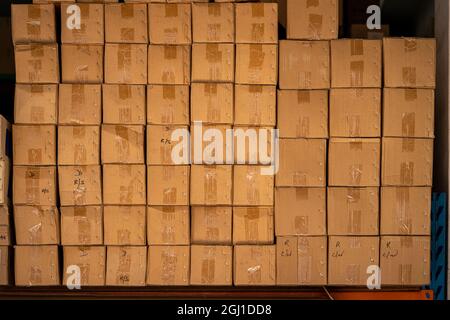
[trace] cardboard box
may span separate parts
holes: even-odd
[[[274,241],[274,214],[273,207],[233,207],[233,245],[250,244],[272,244]]]
[[[244,3],[235,5],[236,25],[236,43],[269,43],[276,44],[278,41],[278,5],[275,3]]]
[[[61,207],[61,243],[63,246],[76,245],[103,245],[103,220],[102,207],[98,206],[75,206],[73,207]]]
[[[219,43],[233,43],[235,38],[235,14],[234,5],[231,3],[207,3],[203,4],[199,3],[194,3],[192,6],[192,19],[193,23],[192,26],[193,42],[200,43],[208,43],[212,42]]]
[[[191,152],[191,164],[198,164],[217,165],[226,164],[233,164],[233,147],[232,141],[233,137],[233,133],[231,125],[204,125],[198,121],[191,124],[190,146]]]
[[[62,82],[73,83],[103,83],[103,63],[104,49],[103,45],[79,45],[63,44],[61,47],[61,57],[62,65],[61,70],[62,78]],[[105,65],[109,61],[105,59]]]
[[[11,170],[9,157],[4,159],[0,159],[0,205],[8,205],[10,202],[11,191],[10,188],[10,174]]]
[[[58,44],[19,44],[15,46],[15,59],[16,81],[18,83],[44,83],[48,84],[53,83],[58,83],[60,79],[59,74],[59,65]]]
[[[102,108],[103,112],[103,123],[108,124],[126,124],[145,125],[146,121],[146,97],[145,92],[146,90],[144,85],[112,85],[104,84],[102,87],[102,100],[103,104]]]
[[[150,43],[155,44],[191,44],[191,6],[188,4],[148,4],[149,28],[148,32],[150,39]]]
[[[234,89],[233,84],[219,83],[192,83],[191,88],[191,122],[198,121],[202,121],[202,123],[211,124],[233,124],[234,94]]]
[[[284,236],[282,237],[277,237],[276,252],[276,269],[277,271],[276,280],[277,285],[295,285],[318,286],[327,285],[327,236],[307,237]]]
[[[146,174],[145,165],[115,165],[108,164],[103,166],[103,203],[106,205],[146,205]]]
[[[360,87],[369,88],[380,88],[382,83],[382,40],[345,39],[331,40],[331,87],[336,88]]]
[[[14,258],[15,260],[15,286],[55,286],[61,284],[59,271],[58,248],[56,245],[49,245],[47,246],[15,246]]]
[[[435,92],[431,89],[406,89],[385,88],[383,92],[383,136],[388,137],[404,137],[427,138],[434,138],[435,104]]]
[[[10,269],[10,255],[11,257],[10,251],[10,247],[8,246],[0,246],[0,286],[5,286],[11,284]]]
[[[188,125],[190,117],[190,99],[189,86],[181,85],[177,86],[171,85],[147,85],[147,123],[150,124],[175,125]]]
[[[71,11],[67,12],[71,4],[61,4],[61,43],[93,44],[102,44],[105,42],[104,25],[104,6],[101,4],[86,4],[80,3],[76,5],[80,8],[80,28],[68,29],[67,24],[72,14]]]
[[[57,188],[56,167],[52,166],[47,167],[25,166],[13,166],[13,205],[33,205],[52,206],[56,206],[56,196]]]
[[[327,142],[325,139],[279,139],[279,156],[280,160],[278,173],[276,175],[275,182],[277,187],[324,187],[326,184],[326,176]]]
[[[359,188],[355,188],[329,187],[327,199],[328,204],[327,208],[328,228],[328,235],[364,235],[366,236],[379,234],[379,187]]]
[[[80,271],[80,283],[81,287],[86,286],[105,286],[106,262],[106,248],[102,246],[93,246],[89,247],[81,246],[63,246],[64,262],[64,270],[68,270],[72,265],[78,267]],[[70,273],[64,272],[63,275],[63,284],[71,284],[69,277]]]
[[[145,286],[146,282],[147,252],[147,246],[131,247],[123,247],[108,246],[107,251],[106,285],[115,286]]]
[[[100,126],[58,126],[58,165],[91,165],[100,164]]]
[[[144,155],[144,126],[136,125],[104,125],[102,127],[102,135],[101,156],[103,164],[112,164],[116,163],[125,164],[142,164],[145,162]]]
[[[238,84],[250,84],[273,85],[277,85],[278,55],[278,45],[258,44],[236,44],[236,67],[235,82]]]
[[[52,43],[56,42],[55,13],[54,5],[48,4],[40,5],[20,4],[13,4],[11,7],[12,29],[12,37],[14,44],[21,43]]]
[[[185,286],[189,285],[190,259],[190,246],[149,246],[148,252],[147,281],[147,285],[172,286],[176,285],[181,286]]]
[[[330,94],[330,116],[329,124],[331,137],[380,137],[381,133],[381,89],[364,88],[362,89],[331,89]]]
[[[10,158],[12,153],[11,142],[11,126],[9,122],[1,115],[0,116],[0,159],[5,159]]]
[[[15,165],[56,165],[56,127],[53,125],[13,125],[13,160]]]
[[[427,139],[391,138],[383,138],[382,169],[382,186],[432,186],[433,170],[433,139]]]
[[[186,155],[180,151],[181,157],[185,156],[187,161],[184,163],[175,163],[172,157],[172,152],[175,146],[181,143],[176,140],[172,140],[172,133],[178,130],[184,130],[188,133],[188,126],[170,126],[148,125],[146,130],[147,136],[146,143],[147,141],[147,165],[164,165],[185,164],[189,164],[189,155]],[[184,137],[186,151],[189,147],[189,136]]]
[[[424,88],[434,88],[436,84],[436,39],[404,38],[383,38],[384,69],[384,87],[401,87]]]
[[[255,126],[267,126],[274,127],[276,124],[276,86],[250,85],[235,85],[234,92],[234,125]]]
[[[150,205],[189,205],[190,166],[147,166],[147,186],[148,198],[147,203]]]
[[[57,124],[58,91],[57,85],[52,84],[44,85],[16,84],[15,88],[14,109],[14,120],[16,124]]]
[[[279,42],[280,50],[279,83],[279,89],[326,89],[330,88],[330,45],[328,41],[295,41],[283,40]]]
[[[107,43],[148,43],[147,9],[147,5],[143,4],[112,4],[105,6],[105,39]]]
[[[328,174],[328,182],[329,186],[350,186],[367,187],[380,185],[380,150],[381,144],[378,138],[359,139],[339,138],[332,138],[329,143]]]
[[[190,245],[190,223],[189,206],[151,206],[147,208],[147,236],[149,245]]]
[[[369,275],[366,273],[369,266],[379,266],[379,237],[365,237],[329,236],[328,266],[328,285],[353,286],[366,286]]]
[[[233,181],[233,190],[234,194],[233,199],[233,205],[238,205],[243,206],[247,205],[254,206],[273,206],[274,202],[273,196],[274,190],[274,176],[270,175],[262,175],[261,170],[264,166],[255,166],[235,165],[233,169],[234,174]]]
[[[279,136],[282,138],[328,138],[328,90],[278,90],[278,115],[277,126],[279,130]]]
[[[106,44],[105,49],[105,82],[115,84],[146,84],[147,80],[147,45],[143,44]]]
[[[102,204],[101,173],[101,169],[99,165],[91,165],[87,166],[62,166],[58,167],[59,187],[60,202],[61,206],[88,205],[98,205]]]
[[[59,84],[59,105],[58,124],[87,125],[99,125],[102,121],[101,112],[102,106],[101,85],[97,84]]]
[[[430,235],[431,221],[431,187],[381,187],[381,218],[380,222],[381,226],[380,235]]]
[[[382,272],[381,281],[381,285],[392,285],[413,286],[430,285],[430,268],[431,250],[430,237],[416,236],[381,236],[380,253],[380,264]]]
[[[7,246],[11,245],[12,241],[11,240],[11,223],[12,219],[9,210],[8,206],[4,205],[5,206],[0,206],[0,246]]]
[[[187,45],[163,46],[165,45],[150,45],[148,48],[148,84],[169,84],[188,85],[190,84],[191,70],[191,48]]]
[[[233,247],[231,246],[191,245],[191,256],[190,285],[215,286],[232,286],[232,281],[233,268],[232,261],[233,257],[232,256]]]
[[[326,235],[326,188],[275,188],[275,234],[278,236],[283,236],[300,235],[311,236]]]
[[[232,205],[232,165],[191,165],[190,205]]]
[[[192,76],[191,78],[192,82],[234,82],[234,70],[235,62],[234,64],[235,57],[234,44],[205,43],[205,44],[196,43],[192,45]]]
[[[59,213],[57,207],[37,206],[14,206],[14,219],[16,242],[17,245],[56,245],[60,243],[60,232]]]
[[[232,245],[232,207],[193,206],[191,209],[191,244],[213,244]]]
[[[248,286],[271,285],[275,285],[276,279],[276,245],[238,245],[234,247],[234,285],[239,286],[245,285]]]
[[[137,246],[146,245],[146,210],[145,206],[104,206],[104,241],[105,245],[135,245]]]

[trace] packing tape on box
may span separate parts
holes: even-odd
[[[176,218],[175,207],[173,206],[163,206],[162,209],[162,223],[161,234],[163,243],[167,244],[171,244],[175,243],[176,235],[175,233],[176,231],[174,226],[176,222]]]
[[[309,32],[308,32],[314,40],[320,40],[322,31],[323,21],[323,16],[319,14],[314,14],[312,13],[308,15],[308,24]]]
[[[165,164],[172,164],[172,146],[173,148],[171,137],[171,132],[172,132],[170,127],[165,127],[163,133],[163,135],[160,140],[160,158],[162,163]]]
[[[310,118],[307,116],[299,116],[296,126],[296,136],[299,137],[308,137],[310,132]]]
[[[205,58],[208,62],[208,63],[215,64],[220,63],[222,60],[222,51],[219,50],[219,44],[212,43],[208,43],[207,45],[206,43]]]
[[[74,126],[73,128],[72,126],[73,140],[73,152],[74,150],[73,157],[73,161],[75,164],[86,163],[87,157],[87,153],[86,146],[83,140],[85,140],[86,136],[86,127],[82,126]]]
[[[212,123],[216,123],[220,122],[221,116],[220,118],[221,112],[219,105],[217,94],[218,92],[218,85],[215,83],[205,83],[204,86],[204,94],[207,98],[208,96],[207,105],[207,121]]]
[[[38,167],[27,167],[25,171],[25,183],[26,203],[29,204],[39,204],[40,200],[40,168]]]
[[[415,116],[416,116],[415,112],[405,112],[403,113],[402,114],[402,136],[405,137],[414,137],[415,133]]]
[[[127,44],[119,44],[118,46],[117,57],[118,69],[121,75],[121,77],[120,81],[123,82],[128,82],[131,77],[131,76],[130,72],[132,67],[131,46]]]
[[[201,283],[204,284],[213,284],[215,279],[216,259],[217,257],[216,248],[211,246],[208,246],[203,248],[203,252],[201,260]]]
[[[44,91],[44,85],[32,84],[30,84],[30,87],[29,92],[35,94],[42,94]]]
[[[255,242],[259,240],[259,228],[260,210],[257,208],[247,208],[244,217],[244,223],[245,237],[246,241]]]
[[[122,84],[123,85],[118,85],[118,95],[120,100],[126,100],[131,98],[132,96],[132,88],[130,85]]]
[[[119,284],[126,285],[130,283],[131,263],[131,256],[126,247],[120,247],[119,250],[119,263],[118,268],[116,272],[116,284]]]
[[[35,207],[31,209],[31,214],[35,216],[38,223],[35,224],[29,227],[27,231],[28,231],[28,239],[29,243],[34,245],[41,244],[42,244],[42,229],[45,216],[44,210],[40,207]]]
[[[304,215],[300,216],[295,216],[294,219],[294,223],[295,233],[301,235],[308,234],[309,232],[309,217],[307,216],[302,216]]]
[[[306,8],[317,7],[319,7],[319,0],[306,0]]]
[[[302,171],[296,171],[292,173],[292,184],[295,186],[305,186],[307,183],[307,173]]]
[[[265,54],[263,51],[263,46],[259,44],[252,44],[250,45],[249,46],[249,69],[258,69],[262,67],[264,63],[264,58]]]
[[[170,166],[166,166],[164,167],[163,168],[163,182],[165,187],[163,189],[163,205],[175,205],[177,201],[177,188],[173,185],[171,186],[168,184],[173,183],[178,179],[174,179],[175,173],[175,167]]]
[[[31,251],[29,257],[30,261],[30,265],[28,282],[30,286],[34,285],[38,285],[42,283],[43,274],[40,263],[39,264],[41,251],[39,246],[30,246],[28,247]]]
[[[42,45],[37,44],[33,44],[28,46],[25,46],[25,49],[19,51],[30,51],[31,56],[34,58],[40,58],[44,57],[44,46]],[[40,67],[39,70],[41,69]],[[21,48],[23,48],[22,46]]]
[[[166,4],[164,5],[165,11],[165,17],[170,18],[174,18],[178,17],[178,5],[176,4]]]
[[[415,150],[415,139],[409,138],[402,138],[402,152],[414,152]]]
[[[252,23],[251,26],[251,38],[253,42],[261,42],[264,40],[265,28],[265,24],[263,23]]]
[[[250,246],[250,258],[252,262],[254,262],[252,266],[248,267],[247,270],[248,284],[260,284],[262,280],[262,261],[263,251],[265,247],[260,246],[256,247],[252,246],[251,248]]]
[[[121,18],[130,19],[134,18],[134,8],[135,8],[134,4],[121,4],[120,6],[121,14]]]
[[[168,60],[172,60],[177,59],[177,47],[175,46],[164,46],[164,59]]]
[[[176,99],[176,87],[174,86],[164,86],[162,87],[163,95],[163,99],[166,100],[172,100]]]
[[[412,85],[412,86],[416,85],[417,80],[417,76],[416,67],[405,65],[402,68],[402,76],[404,85]],[[404,51],[406,56],[405,63],[405,64],[409,63],[410,60],[408,58],[409,54],[412,53],[416,52],[417,48],[417,42],[415,39],[409,38],[405,38],[404,41]]]
[[[299,284],[302,284],[311,282],[311,278],[313,274],[313,254],[311,250],[310,242],[307,237],[298,237],[297,252],[298,265],[297,270],[297,280]]]
[[[115,125],[117,126],[114,126],[114,134],[115,142],[114,140],[115,149],[119,158],[122,162],[126,162],[129,156],[130,148],[130,132],[131,130],[124,126],[119,125]]]
[[[221,4],[207,4],[208,11],[208,15],[210,16],[219,17],[221,16]]]
[[[27,8],[27,14],[28,18],[26,22],[27,31],[27,35],[29,36],[36,37],[40,35],[41,33],[41,6],[37,5],[28,5]]]
[[[133,200],[133,195],[136,190],[134,189],[133,182],[134,181],[132,171],[132,167],[128,165],[119,165],[118,168],[118,173],[120,180],[119,185],[119,200],[120,204],[132,204]]]
[[[409,101],[408,102],[417,100],[418,94],[418,90],[415,88],[408,88],[404,89],[404,97],[405,101]]]
[[[205,235],[207,240],[210,241],[215,241],[219,240],[219,235],[220,237],[218,224],[219,214],[216,207],[204,207],[203,210],[204,210],[205,228],[206,228]]]
[[[411,161],[407,162],[405,161],[400,163],[400,181],[401,185],[409,186],[414,184],[414,162]]]
[[[217,168],[215,165],[211,165],[213,166],[204,167],[205,172],[204,173],[204,203],[207,204],[213,204],[217,203],[217,195],[218,191],[217,180]]]
[[[360,137],[361,135],[361,119],[360,115],[351,114],[347,114],[346,117],[346,122],[348,130],[348,133],[350,137]]]
[[[87,81],[89,74],[88,76],[89,70],[89,65],[87,64],[79,64],[75,66],[74,75],[77,81],[82,83]],[[76,46],[77,56],[83,55],[86,56],[90,59],[92,58],[93,54],[96,54],[95,53],[96,48],[86,45],[78,45]],[[91,47],[92,49],[94,52],[91,52]]]
[[[177,255],[174,249],[171,247],[165,246],[167,247],[162,247],[162,250],[160,256],[161,270],[160,279],[163,284],[167,285],[174,284],[176,280],[176,273],[177,269],[178,259]]]
[[[87,207],[77,206],[73,208],[74,212],[74,216],[73,218],[75,223],[77,227],[77,230],[78,240],[80,244],[86,244],[86,245],[91,243],[91,223],[87,215]]]
[[[255,205],[259,203],[260,201],[260,194],[258,184],[259,180],[258,177],[260,174],[259,168],[255,166],[247,166],[246,179],[247,186],[246,188],[247,192],[246,199],[248,204]]]
[[[360,60],[361,61],[351,61],[350,64],[350,82],[352,87],[359,87],[363,86],[364,78],[364,61]]]
[[[251,6],[252,18],[263,18],[265,15],[265,4],[263,3],[252,3]]]
[[[82,112],[84,109],[86,103],[86,99],[85,86],[81,84],[72,84],[71,87],[71,98],[70,113],[71,117],[70,122],[79,124],[82,122],[81,119],[84,118],[84,112]]]
[[[401,187],[396,187],[395,191],[396,193],[396,206],[395,210],[396,218],[398,225],[398,230],[399,234],[411,234],[412,230],[412,219],[410,215],[410,211],[408,210],[410,203],[410,195],[409,188]]]
[[[87,194],[86,186],[85,175],[86,177],[85,168],[79,166],[72,169],[74,170],[73,175],[73,201],[75,205],[84,205],[86,201],[86,192]]]
[[[126,245],[131,243],[131,231],[128,229],[127,224],[134,219],[131,214],[132,207],[130,206],[120,206],[119,208],[120,212],[120,216],[123,222],[121,226],[117,231],[117,243],[120,245]]]

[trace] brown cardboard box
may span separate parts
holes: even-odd
[[[4,159],[0,159],[0,205],[8,205],[10,202],[10,174],[11,170],[9,157]]]
[[[192,23],[193,42],[202,43],[218,42],[219,43],[233,43],[235,38],[235,20],[234,5],[230,3],[207,3],[203,4],[197,3],[192,4],[192,17],[193,25]]]
[[[10,259],[11,261],[10,247],[8,246],[0,246],[0,286],[4,286],[8,285],[12,282],[10,278]]]
[[[382,169],[382,186],[432,186],[433,168],[433,139],[427,139],[391,138],[383,138]]]
[[[101,113],[102,106],[101,87],[99,84],[59,84],[59,105],[58,124],[87,125],[98,125],[102,122]]]
[[[58,91],[57,85],[52,84],[44,85],[16,84],[15,90],[14,107],[14,120],[16,124],[57,124]]]
[[[235,57],[234,44],[204,43],[205,44],[196,43],[192,45],[192,74],[191,81],[194,82],[214,82],[234,82],[234,70],[235,62],[234,64]]]
[[[176,285],[181,286],[185,286],[189,285],[190,261],[190,246],[149,246],[148,249],[147,281],[147,285],[172,286]]]
[[[102,204],[101,173],[101,169],[99,165],[91,165],[87,166],[58,166],[59,188],[60,201],[61,206],[88,205],[98,205]]]
[[[102,125],[102,135],[101,156],[103,164],[117,163],[126,164],[141,164],[145,163],[144,152],[144,126],[136,125]]]
[[[302,187],[324,187],[326,184],[326,178],[325,174],[326,170],[327,148],[325,139],[279,139],[279,154],[280,160],[279,169],[275,179],[277,187],[289,186]]]
[[[59,271],[58,248],[56,245],[50,245],[46,246],[15,246],[15,251],[14,255],[15,263],[15,286],[53,286],[61,284]]]
[[[62,78],[62,82],[71,83],[103,83],[103,63],[104,49],[103,45],[79,45],[63,44],[61,47],[61,60],[62,65],[61,70]]]
[[[192,83],[191,88],[191,122],[198,121],[209,124],[233,124],[233,112],[234,106],[233,102],[234,94],[234,89],[233,84],[219,83]]]
[[[328,174],[328,182],[329,186],[357,186],[361,187],[378,186],[380,185],[380,139],[376,138],[362,139],[338,138],[332,138],[329,143]]]
[[[266,285],[275,285],[276,279],[276,245],[238,245],[234,247],[234,285],[238,286],[243,285],[251,286]]]
[[[189,86],[182,85],[178,86],[172,85],[147,85],[147,123],[150,124],[175,125],[189,125],[190,101]]]
[[[190,84],[191,70],[191,48],[187,45],[166,46],[162,45],[150,45],[148,48],[148,84],[173,84],[186,85]]]
[[[383,136],[390,137],[405,137],[428,138],[434,138],[435,102],[435,92],[431,89],[405,89],[385,88],[383,92]]]
[[[58,165],[91,165],[100,164],[100,126],[58,126]]]
[[[150,43],[155,44],[191,44],[191,6],[188,4],[148,4],[149,28],[148,32],[150,39]]]
[[[64,262],[64,270],[68,270],[69,266],[76,266],[80,268],[80,286],[105,286],[106,247],[102,246],[63,246]],[[71,284],[69,277],[70,273],[64,272],[63,275],[63,284]]]
[[[360,87],[369,88],[380,88],[382,83],[382,45],[381,40],[344,39],[343,39],[331,40],[331,87],[336,88]]]
[[[179,164],[181,163],[175,163],[172,158],[172,152],[175,146],[177,146],[179,142],[175,140],[172,140],[172,133],[176,130],[185,130],[186,134],[188,131],[188,126],[168,126],[152,125],[148,125],[146,130],[147,136],[146,143],[147,141],[147,165],[168,165]],[[185,144],[186,150],[188,150],[189,140],[188,135],[185,139]],[[185,155],[187,160],[186,162],[181,164],[188,164],[189,155]]]
[[[11,240],[11,222],[12,220],[10,215],[8,206],[4,205],[5,206],[0,206],[0,246],[7,246],[11,245],[12,241]]]
[[[146,174],[145,165],[132,165],[108,164],[103,166],[103,203],[106,205],[146,205]]]
[[[258,3],[260,4],[252,3],[247,3],[243,4],[235,4],[236,26],[236,43],[271,43],[276,44],[278,41],[278,5],[275,3]]]
[[[232,141],[232,127],[229,125],[204,125],[200,122],[194,122],[191,126],[190,146],[191,148],[191,164],[206,164],[210,165],[223,164],[232,164],[233,162],[232,143],[227,143],[227,141]]]
[[[13,157],[14,165],[56,165],[56,127],[53,125],[13,125]]]
[[[326,89],[330,88],[330,45],[328,41],[297,41],[281,40],[279,46],[280,46],[279,89]]]
[[[328,266],[328,285],[353,286],[366,286],[368,277],[367,268],[372,265],[379,266],[379,237],[365,237],[329,236]]]
[[[382,236],[380,247],[380,266],[382,271],[381,282],[382,285],[392,285],[413,286],[428,285],[430,282],[430,260],[431,256],[430,249],[430,237],[420,236]]]
[[[57,207],[37,206],[14,206],[14,219],[16,242],[17,245],[56,245],[60,243],[60,232],[59,213]]]
[[[50,4],[40,5],[18,4],[13,4],[11,7],[12,29],[12,38],[14,43],[52,43],[56,42],[55,13],[54,6]]]
[[[232,208],[230,207],[193,206],[191,209],[191,244],[213,244],[232,245]]]
[[[15,45],[15,59],[16,81],[18,83],[58,83],[60,79],[59,74],[59,65],[58,44],[21,44],[19,45]]]
[[[255,126],[267,126],[274,127],[276,124],[276,86],[249,85],[235,85],[234,94],[234,125]]]
[[[273,207],[233,207],[233,245],[248,244],[270,244],[274,243],[274,214]]]
[[[105,49],[105,82],[115,84],[146,84],[147,80],[147,45],[143,44],[106,44]]]
[[[308,237],[284,236],[282,237],[277,237],[276,254],[277,285],[304,285],[309,286],[318,285],[322,286],[327,284],[327,236]]]
[[[74,245],[103,245],[103,220],[102,207],[98,206],[76,206],[74,207],[61,207],[61,243],[63,246]]]
[[[231,165],[191,165],[190,205],[232,205],[232,171],[233,169]]]
[[[328,204],[327,219],[328,217],[328,235],[367,235],[379,235],[379,191],[378,187],[358,188],[329,187],[327,200]]]
[[[115,286],[145,286],[146,282],[147,252],[147,246],[131,247],[124,247],[108,246],[107,251],[106,285]]]
[[[191,245],[191,255],[190,285],[216,286],[232,286],[232,277],[233,271],[232,256],[233,246],[219,246]]]
[[[279,136],[282,138],[328,138],[328,90],[278,90],[278,121],[277,126],[279,130]]]
[[[148,43],[147,9],[146,4],[111,4],[105,6],[105,39],[107,43]]]
[[[277,83],[278,57],[278,45],[256,44],[236,44],[236,65],[235,82],[238,84],[247,84],[276,85]]]
[[[362,89],[332,89],[330,92],[330,137],[380,137],[381,133],[381,89],[364,88]]]
[[[148,191],[147,200],[148,205],[189,205],[190,166],[147,166],[147,193]]]
[[[135,245],[137,246],[146,245],[146,210],[145,206],[104,206],[104,241],[105,245]]]
[[[233,199],[233,205],[247,206],[245,205],[254,206],[273,206],[274,202],[273,194],[274,194],[274,175],[262,175],[261,170],[264,166],[248,165],[250,166],[242,165],[235,165],[233,169],[234,174],[233,181],[233,190],[234,194]]]
[[[0,159],[9,159],[11,156],[10,146],[11,134],[11,125],[6,119],[6,118],[1,115],[0,116]]]
[[[103,114],[103,123],[108,124],[127,124],[144,125],[146,122],[146,104],[145,85],[111,85],[105,84],[102,86],[103,108],[102,106]]]
[[[24,166],[13,166],[13,204],[17,205],[21,204],[26,205],[56,206],[56,195],[57,189],[56,167],[52,166],[48,167]]]
[[[275,234],[278,236],[303,235],[313,236],[320,235],[326,235],[326,192],[325,188],[275,188]]]
[[[430,235],[431,221],[431,187],[381,187],[381,218],[380,222],[381,226],[380,235]]]
[[[384,68],[384,87],[402,87],[425,88],[434,88],[436,81],[436,39],[407,38],[383,38]]]
[[[147,236],[149,245],[190,245],[190,224],[189,206],[152,206],[147,208]]]
[[[69,29],[66,25],[72,14],[71,11],[67,11],[70,5],[71,4],[61,4],[61,42],[65,44],[68,43],[97,44],[102,44],[105,42],[104,27],[104,6],[101,4],[77,4],[80,9],[80,29]]]

